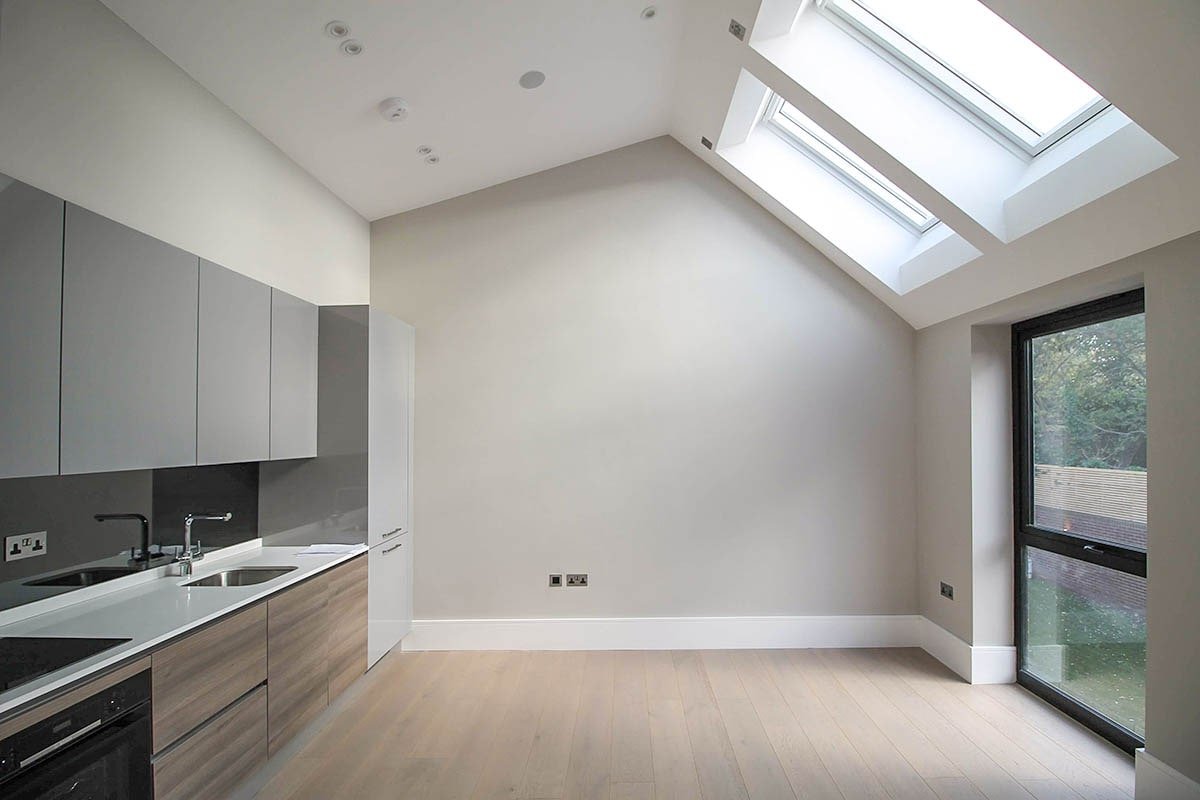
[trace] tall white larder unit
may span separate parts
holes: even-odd
[[[415,332],[412,326],[373,308],[369,310],[368,473],[368,666],[372,665],[399,642],[412,628],[412,568],[412,451]]]

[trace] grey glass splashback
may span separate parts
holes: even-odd
[[[0,537],[45,531],[47,539],[46,554],[21,560],[0,561],[0,610],[42,598],[47,592],[29,592],[23,587],[36,576],[54,575],[99,562],[124,565],[132,548],[140,546],[140,527],[136,521],[96,522],[95,513],[140,513],[152,520],[152,541],[159,544],[182,544],[182,517],[186,512],[230,511],[234,515],[230,522],[196,527],[196,535],[205,547],[223,547],[258,537],[259,465],[255,463],[0,480]]]
[[[316,543],[362,543],[366,541],[367,496],[369,311],[366,306],[322,306],[319,313],[318,458],[312,459],[261,463],[260,529],[265,545],[298,545]]]

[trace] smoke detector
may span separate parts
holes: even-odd
[[[386,120],[390,122],[402,122],[407,119],[409,112],[409,107],[406,101],[401,98],[393,97],[381,101],[378,106],[378,110],[381,116]]]

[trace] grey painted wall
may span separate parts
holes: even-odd
[[[972,644],[1011,644],[1012,606],[1010,591],[998,591],[991,546],[1003,500],[996,493],[1011,493],[1011,453],[1005,450],[988,459],[972,459],[978,448],[996,447],[996,409],[1009,402],[1009,387],[990,370],[979,371],[987,350],[995,351],[995,327],[1144,284],[1147,305],[1149,511],[1147,698],[1146,723],[1147,750],[1194,780],[1200,780],[1200,672],[1200,629],[1191,610],[1200,608],[1200,539],[1195,522],[1200,516],[1200,402],[1200,363],[1195,356],[1200,332],[1200,234],[1193,234],[1102,268],[920,331],[917,336],[919,598],[921,613]],[[939,598],[936,581],[943,575],[956,582],[956,601]],[[987,497],[979,495],[980,484],[993,487]]]
[[[913,330],[850,278],[672,139],[652,140],[373,224],[371,303],[417,327],[415,476],[416,614],[420,618],[729,615],[889,614],[915,611]],[[547,589],[548,572],[590,572],[589,589]]]

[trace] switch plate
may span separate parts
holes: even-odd
[[[588,587],[588,574],[584,573],[580,574],[565,574],[565,585],[568,587]]]
[[[563,578],[562,574],[549,574],[548,584],[550,588],[561,588],[563,585]]]
[[[4,560],[7,562],[45,555],[47,547],[47,531],[42,531],[34,532],[9,536],[5,537],[5,553]]]
[[[948,599],[953,600],[954,596],[954,590],[953,586],[945,582],[940,582],[940,595]]]

